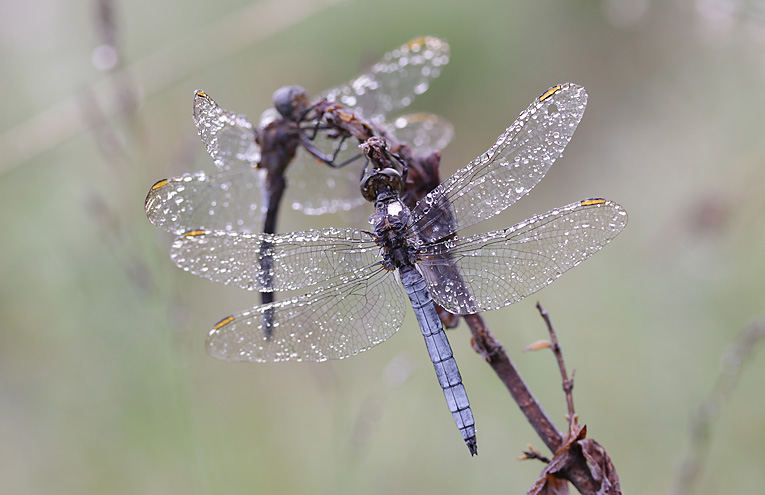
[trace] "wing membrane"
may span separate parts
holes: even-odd
[[[208,152],[219,169],[224,170],[229,168],[238,161],[248,165],[260,161],[260,151],[255,141],[256,133],[251,123],[242,115],[238,115],[226,110],[221,107],[202,90],[195,91],[193,118],[199,134]]]
[[[222,231],[190,231],[176,239],[171,248],[171,258],[181,269],[213,281],[243,288],[248,290],[275,291],[302,289],[370,267],[380,261],[379,248],[367,233],[353,229],[323,229],[281,234],[246,234]]]
[[[168,231],[179,234],[193,228],[202,229],[253,231],[260,231],[264,212],[262,203],[263,171],[256,169],[254,164],[260,160],[260,151],[255,141],[255,132],[251,124],[242,116],[227,111],[219,106],[206,93],[197,90],[194,99],[194,121],[205,147],[219,169],[211,175],[201,172],[189,174],[160,181],[151,188],[145,200],[145,210],[148,218],[155,225]]]
[[[387,127],[398,141],[410,145],[417,154],[423,155],[442,150],[450,143],[454,135],[454,129],[451,123],[444,118],[433,114],[420,112],[401,116],[394,119]]]
[[[386,340],[396,332],[403,322],[406,301],[402,290],[394,276],[379,266],[370,267],[355,276],[338,279],[333,283],[298,297],[253,308],[222,320],[211,331],[207,340],[208,353],[215,358],[233,361],[321,361],[352,356]]]
[[[530,191],[546,173],[554,161],[559,157],[570,140],[585,110],[587,95],[583,87],[568,83],[551,89],[535,100],[499,138],[491,148],[445,181],[419,201],[413,210],[414,227],[426,241],[438,241],[457,231],[498,214]],[[451,211],[452,221],[445,222],[440,218],[443,211]]]
[[[149,192],[145,201],[145,209],[148,219],[156,226],[177,235],[194,228],[222,230],[233,230],[248,232],[261,230],[264,212],[261,200],[265,173],[246,164],[246,168],[219,172],[211,176],[203,172],[199,172],[163,180],[154,185]]]
[[[440,75],[441,68],[449,61],[449,45],[443,40],[433,37],[423,37],[415,39],[388,53],[368,72],[347,83],[326,91],[320,96],[330,101],[337,101],[373,123],[392,131],[396,137],[410,145],[419,153],[428,153],[446,146],[453,136],[453,129],[450,123],[443,118],[428,114],[416,114],[399,117],[393,126],[384,124],[387,116],[410,105],[416,96],[426,91],[431,81]],[[328,174],[308,153],[300,151],[291,165],[290,181],[285,195],[291,208],[311,215],[350,210],[365,203],[359,192],[359,184],[363,159],[349,164],[343,170]],[[360,155],[356,139],[347,139],[337,156],[338,164]],[[328,139],[320,132],[313,144],[326,154],[333,154],[338,144],[337,139]]]
[[[289,166],[288,179],[288,184],[284,194],[285,206],[302,212],[308,215],[315,215],[336,213],[342,211],[349,211],[366,203],[360,192],[359,188],[364,162],[361,158],[361,153],[354,139],[347,139],[347,151],[338,155],[338,163],[356,156],[360,158],[340,168],[331,168],[320,163],[303,149],[299,149],[294,160]],[[316,139],[322,139],[320,134]]]
[[[459,315],[492,310],[514,303],[541,289],[602,248],[627,225],[627,212],[618,204],[605,200],[596,199],[577,202],[531,218],[508,229],[462,238],[456,238],[425,246],[421,263],[432,297],[444,308]]]
[[[385,117],[409,105],[416,96],[426,91],[431,81],[440,75],[441,69],[449,61],[449,45],[443,40],[433,37],[422,37],[413,40],[398,48],[384,55],[383,60],[373,66],[371,70],[350,82],[327,91],[322,96],[330,101],[337,101],[348,107],[352,108],[374,123],[379,124],[384,121]]]

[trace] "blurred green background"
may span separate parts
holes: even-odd
[[[575,404],[588,433],[609,451],[627,493],[667,493],[675,485],[680,461],[689,454],[691,417],[718,377],[722,355],[748,322],[763,312],[765,180],[765,5],[760,1],[680,1],[618,0],[571,2],[306,1],[124,2],[105,3],[35,0],[0,4],[0,76],[4,91],[0,123],[0,274],[0,491],[7,493],[435,493],[523,493],[544,466],[515,459],[528,444],[545,449],[491,370],[471,349],[465,323],[449,333],[476,415],[480,456],[470,459],[448,413],[411,313],[395,338],[353,359],[321,364],[230,364],[206,356],[204,336],[217,319],[257,303],[257,296],[180,272],[167,257],[172,236],[153,227],[143,215],[143,198],[156,179],[212,167],[190,118],[193,89],[204,88],[223,106],[257,120],[278,86],[299,83],[314,93],[352,78],[387,51],[418,35],[443,36],[451,44],[451,63],[411,109],[435,112],[453,121],[457,135],[442,157],[444,178],[485,150],[531,100],[556,82],[584,84],[590,96],[588,110],[566,152],[531,195],[479,228],[499,228],[582,198],[603,196],[621,203],[630,212],[630,225],[609,247],[532,298],[485,316],[551,417],[564,429],[565,404],[555,363],[549,353],[522,353],[522,347],[547,335],[533,304],[539,299],[552,316],[570,369],[576,369]],[[759,351],[744,366],[737,386],[716,417],[696,493],[763,493],[765,457],[765,354]],[[307,217],[283,209],[280,230],[349,225],[347,216]]]

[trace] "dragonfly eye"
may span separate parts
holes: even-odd
[[[299,86],[284,86],[275,91],[272,98],[274,106],[281,116],[289,120],[297,121],[306,111],[310,104],[306,90]]]

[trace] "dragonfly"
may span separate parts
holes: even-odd
[[[264,273],[259,268],[263,256],[273,258],[272,290],[303,290],[303,294],[229,315],[214,325],[207,338],[207,350],[212,357],[232,361],[321,361],[351,357],[388,339],[402,326],[408,305],[414,312],[449,409],[471,455],[477,453],[475,421],[456,361],[436,310],[435,303],[454,314],[469,314],[502,308],[540,290],[605,246],[627,225],[627,213],[620,205],[605,199],[585,199],[532,217],[506,229],[466,236],[460,235],[460,230],[497,215],[525,195],[540,181],[571,139],[585,109],[588,95],[582,86],[570,83],[553,86],[534,101],[488,150],[430,191],[410,209],[400,198],[407,171],[385,147],[381,138],[373,138],[361,146],[373,163],[361,184],[363,197],[374,202],[375,210],[370,218],[371,230],[331,228],[280,234],[239,233],[198,229],[184,233],[172,244],[171,257],[180,268],[211,280],[251,290],[262,290]]]
[[[311,215],[350,210],[364,202],[358,195],[359,170],[349,170],[344,175],[328,174],[322,179],[315,178],[316,160],[335,167],[348,161],[343,154],[348,136],[338,125],[328,126],[323,112],[316,109],[334,103],[342,105],[374,126],[374,133],[389,133],[404,142],[411,142],[422,153],[444,148],[454,134],[451,124],[443,118],[428,114],[405,115],[386,123],[389,116],[409,105],[417,95],[425,92],[449,59],[449,46],[445,41],[434,37],[422,37],[411,41],[387,54],[366,73],[347,83],[324,92],[315,103],[311,103],[305,90],[298,86],[285,86],[274,93],[274,106],[263,113],[257,128],[244,117],[222,108],[205,91],[197,90],[194,96],[194,121],[200,136],[217,168],[214,173],[196,172],[158,181],[150,189],[145,200],[145,213],[154,225],[176,234],[195,228],[219,229],[243,232],[275,232],[278,208],[286,189],[286,202],[292,208]],[[292,179],[287,189],[286,171],[289,166]],[[301,147],[306,153],[297,153]]]

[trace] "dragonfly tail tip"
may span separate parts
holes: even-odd
[[[477,449],[477,443],[475,438],[473,438],[466,441],[466,444],[471,454],[471,456],[474,456],[478,454]]]

